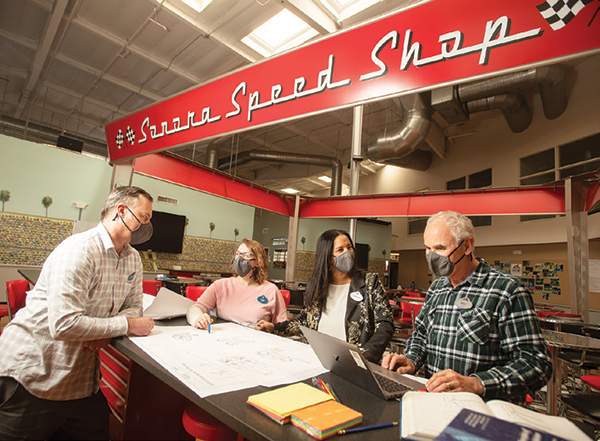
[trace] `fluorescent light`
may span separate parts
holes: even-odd
[[[330,177],[323,175],[324,176],[319,176],[318,179],[328,183],[332,182],[332,179]]]
[[[292,188],[287,188],[280,191],[290,194],[295,194],[299,192],[300,191]]]

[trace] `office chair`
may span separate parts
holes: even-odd
[[[7,289],[6,288],[7,299],[8,315],[10,321],[14,317],[18,310],[24,307],[26,303],[26,298],[27,292],[30,288],[29,282],[27,280],[20,279],[16,280],[6,281]]]
[[[289,290],[281,289],[280,291],[285,302],[285,304],[286,310],[289,305],[290,301],[290,297],[291,295]]]
[[[195,301],[205,292],[208,287],[204,286],[188,285],[186,288],[185,297],[194,301]]]
[[[157,295],[158,291],[162,285],[162,282],[160,281],[147,280],[143,280],[143,293],[155,296]]]

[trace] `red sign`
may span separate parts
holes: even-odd
[[[600,47],[600,16],[593,20],[598,5],[590,0],[579,0],[557,12],[541,0],[435,0],[347,31],[341,32],[288,53],[257,63],[109,124],[106,130],[110,161],[118,161],[212,137],[337,108],[352,106],[372,100],[495,72],[533,64],[547,64],[547,60],[590,51],[596,52]]]

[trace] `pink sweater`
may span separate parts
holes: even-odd
[[[284,299],[275,284],[266,281],[259,287],[247,287],[238,281],[237,277],[232,277],[215,281],[207,289],[190,309],[187,315],[188,321],[192,325],[202,312],[212,311],[216,307],[217,316],[222,319],[248,326],[253,326],[259,321],[263,319],[270,322],[279,322],[287,320],[286,309]]]

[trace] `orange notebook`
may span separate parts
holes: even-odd
[[[315,438],[320,439],[325,439],[334,435],[340,430],[354,426],[362,422],[362,414],[346,406],[335,401],[327,401],[322,403],[292,412],[291,417],[291,423]]]

